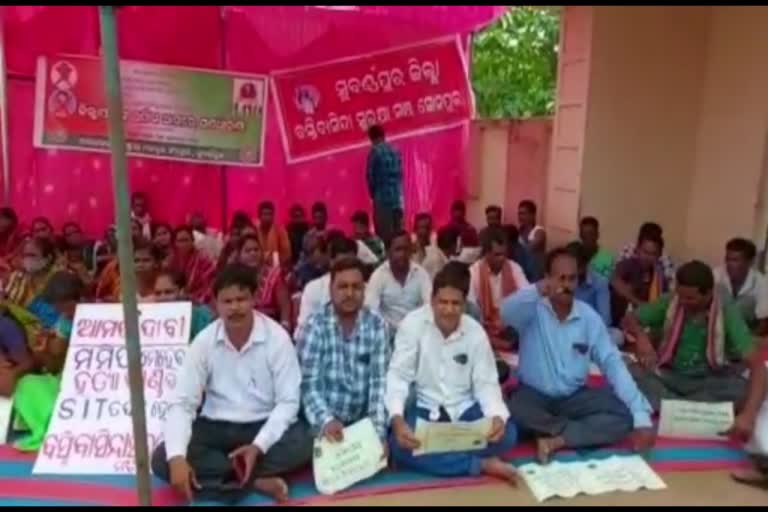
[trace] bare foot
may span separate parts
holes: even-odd
[[[267,478],[257,478],[254,482],[254,487],[257,492],[269,496],[279,503],[282,503],[288,500],[288,485],[282,478],[274,477]]]
[[[768,474],[761,471],[756,468],[749,468],[747,469],[742,469],[734,471],[731,474],[732,479],[740,483],[765,489],[768,489]]]
[[[545,438],[541,438],[537,439],[537,454],[540,464],[547,464],[549,461],[552,454],[565,446],[565,442],[563,438],[558,436],[559,437]]]
[[[517,473],[514,467],[495,457],[491,457],[483,460],[481,464],[481,472],[486,475],[506,481],[509,484],[513,486],[517,486]]]

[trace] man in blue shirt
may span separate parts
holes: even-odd
[[[610,298],[610,290],[608,280],[589,268],[589,262],[586,251],[582,243],[578,242],[573,242],[568,244],[567,248],[576,259],[578,264],[578,285],[574,293],[575,298],[591,306],[599,315],[607,326],[610,326],[611,321]]]
[[[651,407],[632,379],[617,349],[610,339],[604,322],[593,309],[580,300],[573,300],[578,280],[578,262],[567,249],[561,248],[549,253],[545,264],[546,278],[538,283],[522,289],[505,300],[501,309],[503,323],[516,329],[520,338],[519,369],[520,386],[508,400],[511,417],[523,432],[528,431],[537,436],[538,459],[545,464],[554,452],[565,447],[591,447],[618,442],[633,430],[633,443],[636,450],[647,450],[654,442],[651,418]],[[595,362],[611,386],[594,389],[586,388],[591,362]]]
[[[368,155],[366,177],[369,193],[373,202],[375,232],[387,245],[392,233],[401,229],[403,214],[403,178],[401,154],[385,140],[385,133],[381,125],[374,125],[369,128],[368,133],[372,146]]]

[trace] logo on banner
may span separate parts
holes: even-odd
[[[313,116],[318,108],[320,103],[320,92],[314,85],[303,85],[295,88],[294,102],[297,109],[301,112],[308,116]]]
[[[253,116],[261,113],[264,101],[264,96],[263,83],[250,80],[234,79],[233,82],[234,110],[236,114],[243,116]]]
[[[66,61],[59,61],[51,67],[50,79],[54,89],[50,95],[48,101],[48,110],[57,118],[66,118],[74,114],[77,108],[77,101],[75,97],[71,92],[78,80],[78,74],[76,69],[73,65]]]

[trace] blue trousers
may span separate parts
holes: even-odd
[[[389,443],[391,456],[397,465],[417,471],[437,476],[456,476],[479,475],[481,471],[481,463],[483,459],[496,456],[500,456],[511,449],[517,443],[517,430],[513,421],[508,421],[503,438],[498,443],[489,443],[486,448],[482,450],[463,452],[454,452],[414,456],[412,451],[401,448],[391,432]],[[429,421],[429,410],[418,407],[414,403],[405,410],[405,420],[414,432],[417,417]],[[479,404],[475,404],[461,415],[458,421],[475,421],[483,418],[484,416]],[[451,421],[447,414],[443,413],[438,421],[445,422]]]

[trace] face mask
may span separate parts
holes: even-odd
[[[22,265],[24,269],[27,273],[36,273],[40,271],[45,268],[46,264],[45,260],[41,258],[31,257],[25,257],[22,261]]]

